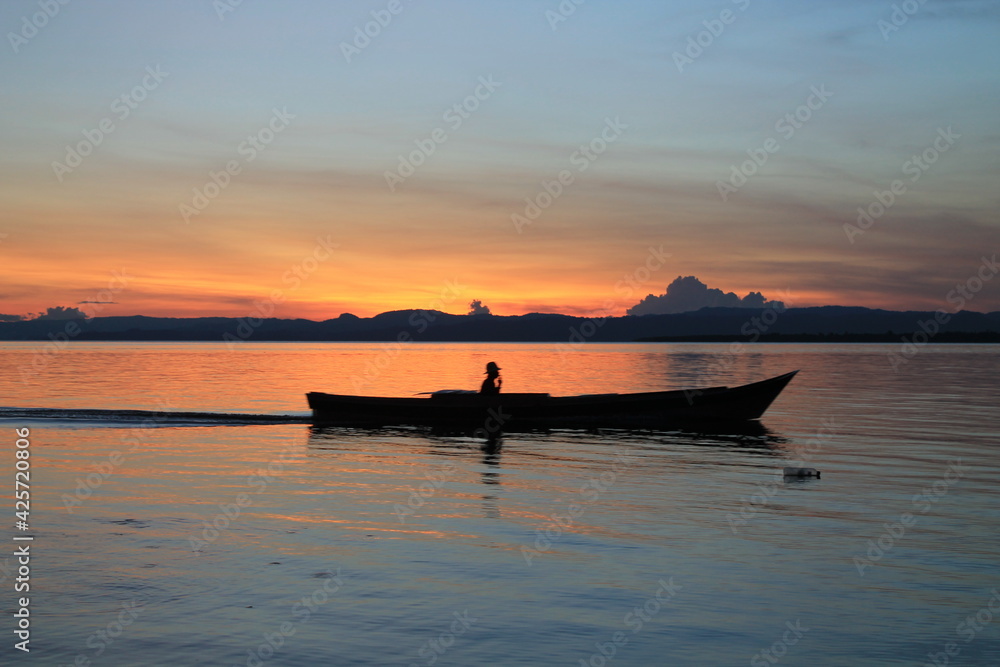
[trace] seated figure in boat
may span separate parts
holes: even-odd
[[[495,362],[489,362],[486,367],[486,377],[481,385],[480,394],[486,395],[499,394],[502,383],[502,379],[499,374],[500,369]]]

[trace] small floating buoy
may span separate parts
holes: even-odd
[[[813,468],[807,468],[785,467],[784,470],[784,476],[788,477],[809,478],[814,477],[818,479],[820,478],[820,471]]]

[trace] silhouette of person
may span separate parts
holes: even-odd
[[[489,362],[486,367],[486,377],[481,385],[480,394],[487,395],[499,394],[502,383],[502,378],[500,378],[499,371],[501,370],[495,362]]]

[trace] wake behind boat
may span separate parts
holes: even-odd
[[[730,388],[723,386],[681,390],[622,394],[597,394],[559,397],[544,393],[517,393],[435,392],[424,398],[355,396],[311,392],[306,395],[315,424],[357,426],[390,425],[479,426],[491,433],[499,429],[561,427],[660,427],[693,423],[718,422],[744,422],[759,419],[798,371],[794,371],[768,380]]]
[[[0,422],[54,422],[94,424],[111,427],[128,427],[141,426],[145,428],[159,427],[232,425],[283,424],[311,423],[310,417],[296,414],[270,414],[179,411],[162,411],[127,409],[36,408],[0,407]]]

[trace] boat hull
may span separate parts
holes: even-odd
[[[759,419],[798,371],[744,386],[623,394],[603,394],[555,397],[548,394],[506,393],[490,396],[475,394],[438,394],[423,398],[368,397],[311,392],[306,395],[315,423],[323,425],[408,425],[455,426],[482,428],[489,433],[520,428],[586,427],[659,427],[683,424],[713,422],[743,422]]]

